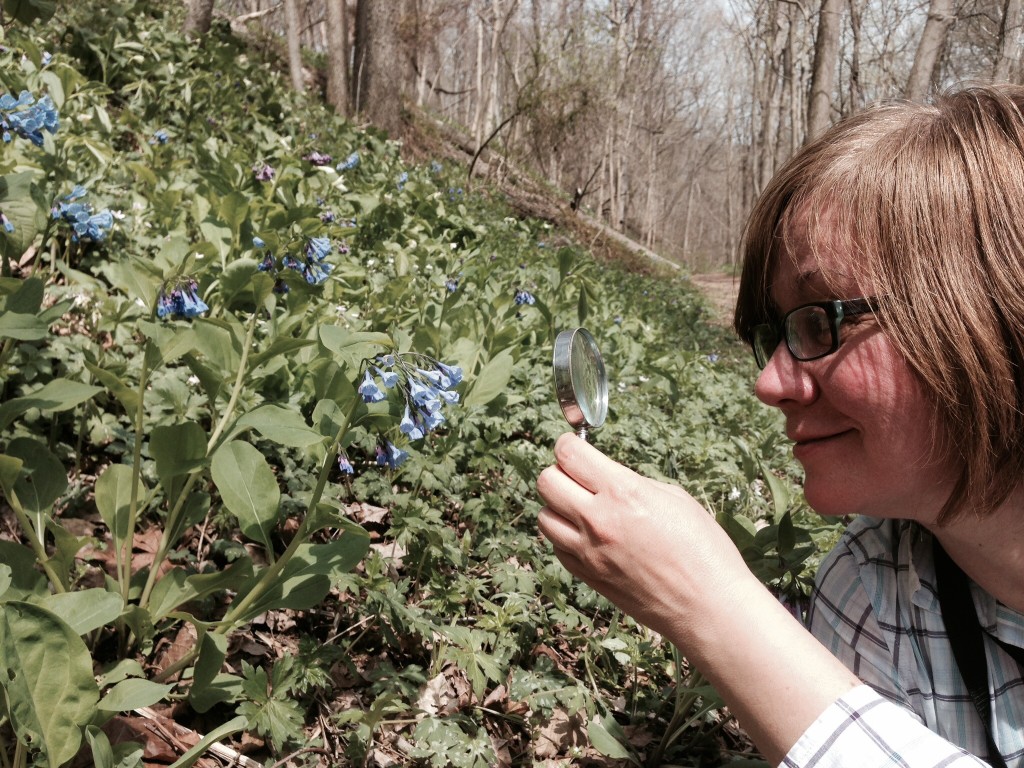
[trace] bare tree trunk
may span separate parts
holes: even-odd
[[[289,70],[292,86],[297,91],[304,91],[304,80],[302,68],[300,31],[301,32],[298,4],[298,0],[284,0],[287,30],[287,39]]]
[[[941,53],[945,45],[949,29],[956,19],[953,0],[930,0],[927,20],[915,55],[912,67],[904,93],[905,98],[913,100],[921,100],[928,94]]]
[[[214,0],[188,0],[188,7],[186,20],[182,32],[189,37],[201,37],[209,33],[212,21]]]
[[[1014,63],[1019,60],[1019,43],[1022,21],[1022,0],[1005,0],[999,36],[999,49],[993,70],[993,80],[998,81],[1009,81],[1011,76],[1011,68]]]
[[[340,115],[349,116],[350,110],[349,81],[350,83],[348,32],[346,0],[325,0],[327,20],[327,47],[328,59],[326,100]]]
[[[404,3],[399,0],[359,0],[357,7],[355,50],[356,81],[357,85],[355,106],[356,112],[364,114],[376,125],[394,137],[402,135],[402,106],[403,90],[407,82],[408,61],[402,44],[400,32],[404,14]]]
[[[835,83],[835,76],[839,46],[839,37],[842,0],[822,0],[815,46],[808,113],[807,138],[811,139],[822,133],[831,122],[831,106]]]

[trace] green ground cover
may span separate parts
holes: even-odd
[[[535,481],[564,425],[553,396],[550,363],[555,333],[583,323],[600,341],[611,379],[610,421],[595,436],[596,445],[640,472],[682,483],[719,516],[764,581],[794,602],[806,591],[808,570],[835,530],[821,526],[802,505],[777,418],[752,398],[753,366],[684,275],[639,273],[590,254],[551,223],[519,219],[451,162],[408,163],[398,145],[289,92],[277,71],[218,30],[202,47],[181,38],[178,2],[76,3],[49,19],[11,25],[0,54],[5,140],[0,146],[0,387],[0,486],[4,497],[0,552],[0,764],[132,766],[160,745],[141,720],[154,717],[248,753],[258,764],[474,766],[556,764],[717,765],[745,759],[749,747],[718,707],[716,697],[669,647],[569,577],[537,534]],[[146,764],[190,764],[209,744],[172,744]],[[46,3],[20,3],[23,22]]]

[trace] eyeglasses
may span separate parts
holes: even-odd
[[[799,361],[809,361],[821,358],[836,352],[840,345],[839,327],[844,319],[870,313],[877,309],[877,298],[860,298],[848,300],[840,300],[812,303],[800,306],[786,313],[779,322],[756,325],[752,331],[752,343],[755,359],[759,368],[764,369],[781,341],[785,339],[787,348],[792,356]]]

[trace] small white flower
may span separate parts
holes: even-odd
[[[646,376],[642,375],[639,376],[639,380],[641,383],[645,383],[651,380],[650,379],[650,378]]]
[[[741,497],[741,493],[739,489],[735,486],[731,488],[727,498],[731,501],[736,501]]]
[[[193,374],[193,375],[189,376],[187,380],[187,384],[192,387],[197,387],[200,383],[199,377]]]
[[[376,259],[371,259],[367,260],[366,265],[368,267],[372,267],[376,265]]]

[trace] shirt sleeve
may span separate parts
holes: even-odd
[[[932,732],[907,710],[886,700],[867,685],[859,685],[841,697],[820,715],[794,745],[781,763],[779,768],[852,768],[989,768],[989,765]]]

